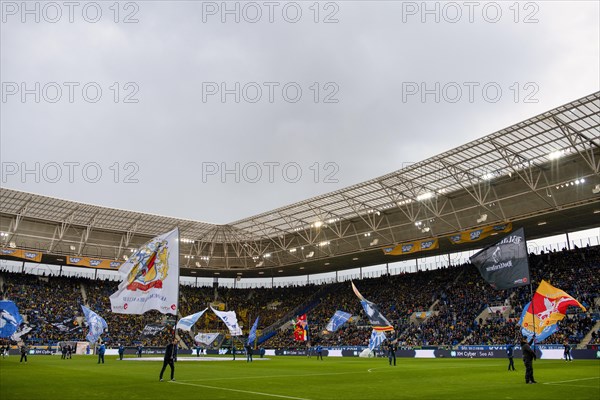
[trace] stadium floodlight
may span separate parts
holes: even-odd
[[[200,262],[196,261],[195,263],[196,267],[201,267],[201,266]]]
[[[266,258],[270,258],[271,257],[271,253],[265,253],[263,257]]]
[[[312,258],[314,255],[314,251],[309,252],[306,256],[306,258]]]
[[[378,244],[379,240],[380,239],[376,238],[374,240],[370,242],[370,246],[374,246]]]
[[[488,217],[488,215],[486,214],[481,214],[479,218],[477,219],[477,223],[481,223],[486,221]]]
[[[592,189],[592,193],[595,194],[599,194],[600,192],[600,184],[596,184],[594,188]]]
[[[72,245],[69,246],[69,247],[71,251],[75,251],[76,250],[76,246]]]
[[[290,253],[294,253],[298,250],[296,248],[292,248],[290,249],[289,250]]]
[[[257,267],[262,267],[264,263],[264,261],[260,261],[256,266]]]
[[[431,192],[426,192],[417,196],[416,199],[418,201],[423,201],[432,198],[434,194]]]
[[[560,158],[564,155],[564,150],[557,150],[548,154],[548,156],[547,156],[549,160],[556,160]]]
[[[318,228],[322,226],[323,224],[323,222],[321,221],[317,221],[313,223],[313,227]]]

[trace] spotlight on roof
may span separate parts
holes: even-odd
[[[431,192],[426,192],[417,196],[416,199],[417,201],[421,201],[429,199],[433,197],[433,193]]]
[[[481,214],[479,218],[477,219],[477,223],[481,223],[486,221],[488,217],[488,215],[486,214]]]
[[[549,160],[555,160],[561,158],[564,154],[564,150],[557,150],[548,154],[548,156],[547,156]]]
[[[374,240],[370,242],[370,246],[374,246],[378,244],[379,240],[380,239],[376,238]]]
[[[592,193],[595,194],[599,194],[600,192],[600,184],[596,184],[594,188],[592,189]]]
[[[314,255],[314,251],[309,252],[306,256],[306,258],[312,258]]]

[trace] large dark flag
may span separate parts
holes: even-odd
[[[376,305],[363,297],[356,287],[352,281],[351,284],[354,292],[359,299],[364,310],[368,317],[369,321],[373,327],[374,330],[379,332],[390,331],[394,331],[393,327],[390,323],[385,317],[379,310]]]
[[[491,284],[495,289],[500,290],[523,286],[530,284],[530,280],[528,258],[523,228],[520,228],[506,236],[496,243],[485,248],[471,257],[470,260],[478,269],[484,280]]]

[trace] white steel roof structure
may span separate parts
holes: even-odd
[[[39,250],[47,254],[88,256],[119,259],[152,237],[179,226],[181,234],[181,273],[209,276],[217,272],[222,276],[258,276],[259,272],[275,275],[293,275],[322,272],[395,261],[401,259],[383,255],[381,247],[428,237],[442,237],[470,228],[510,221],[526,227],[530,237],[600,225],[595,212],[600,206],[600,91],[446,152],[380,177],[339,190],[224,225],[220,225],[120,210],[63,200],[4,188],[0,189],[0,245]],[[460,251],[468,249],[441,243],[439,252]],[[541,219],[552,221],[542,228],[538,223]]]

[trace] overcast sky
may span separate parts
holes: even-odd
[[[228,14],[221,2],[147,1],[121,2],[76,2],[72,9],[62,3],[27,2],[28,14],[20,2],[2,2],[1,49],[1,138],[2,186],[87,203],[217,223],[227,223],[383,175],[491,133],[539,113],[599,90],[599,2],[593,1],[483,2],[427,3],[428,14],[419,2],[376,2],[372,1],[227,3]]]

